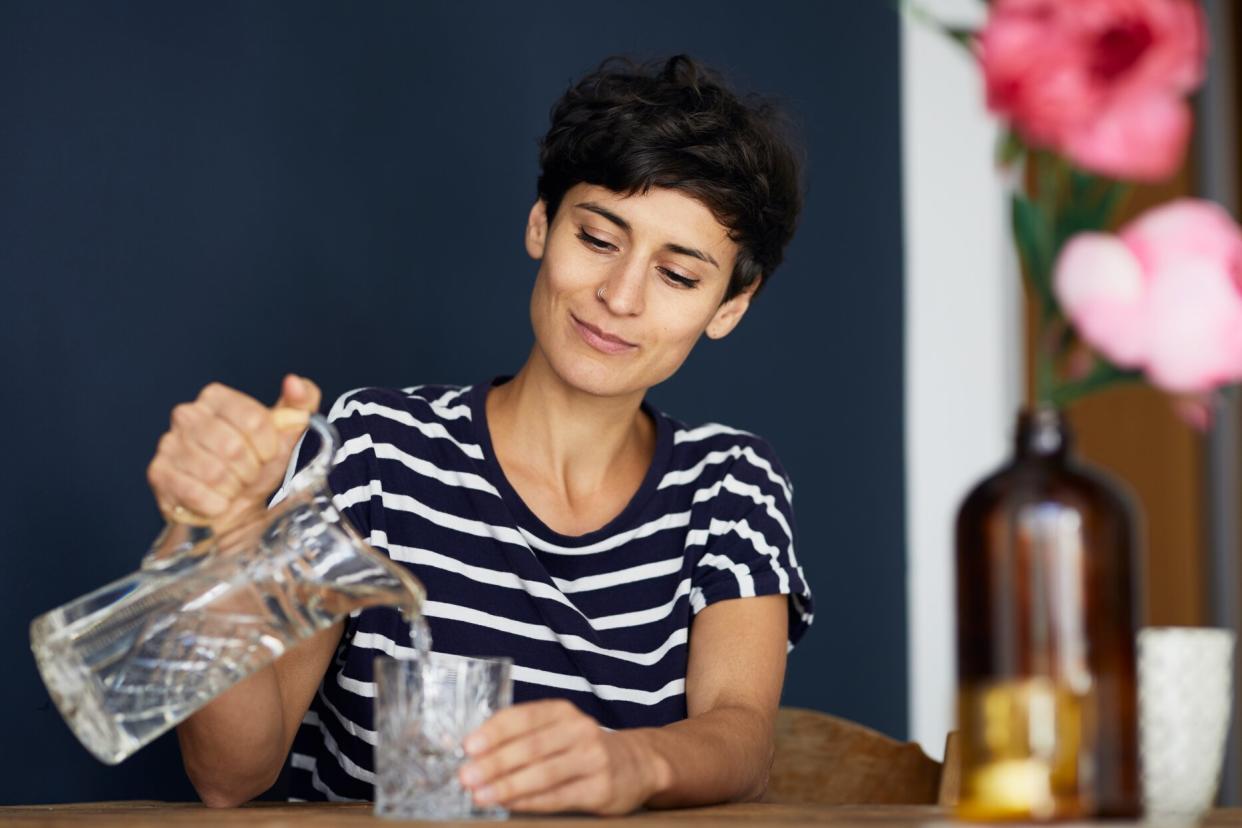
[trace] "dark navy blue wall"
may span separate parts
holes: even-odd
[[[902,435],[902,318],[897,21],[887,2],[665,2],[111,3],[34,1],[0,4],[0,358],[3,369],[4,474],[0,475],[0,648],[8,668],[0,684],[0,803],[193,796],[170,736],[115,769],[100,766],[72,739],[38,681],[25,636],[30,618],[132,569],[160,526],[143,475],[171,407],[214,378],[271,402],[283,371],[315,377],[329,398],[359,385],[476,381],[518,368],[531,342],[526,305],[535,266],[521,248],[523,224],[534,192],[536,145],[552,102],[574,77],[614,51],[649,56],[686,50],[720,67],[741,87],[781,97],[801,121],[810,160],[807,211],[786,263],[739,330],[724,343],[706,343],[653,399],[682,420],[721,420],[768,436],[795,480],[801,557],[819,601],[815,627],[791,658],[785,703],[825,709],[902,736],[906,727]]]

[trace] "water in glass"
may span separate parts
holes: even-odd
[[[501,807],[482,808],[474,805],[469,791],[462,787],[456,776],[466,757],[462,744],[466,736],[511,701],[510,659],[469,658],[435,653],[412,660],[397,660],[381,656],[375,662],[376,696],[375,700],[376,752],[375,814],[386,818],[439,820],[477,818],[503,819],[508,813]],[[428,641],[426,635],[417,635],[415,641]]]

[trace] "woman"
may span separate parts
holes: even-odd
[[[342,395],[329,414],[346,444],[329,479],[337,504],[375,548],[410,568],[428,590],[427,614],[436,651],[513,657],[515,702],[467,738],[462,781],[481,804],[500,803],[514,810],[615,812],[756,798],[764,792],[787,650],[811,623],[811,598],[795,556],[790,485],[769,447],[758,437],[714,424],[690,429],[643,403],[646,390],[673,375],[703,333],[716,340],[732,331],[780,262],[800,208],[797,162],[772,126],[769,106],[744,104],[696,62],[679,55],[660,67],[607,62],[568,91],[556,106],[542,146],[538,198],[528,216],[524,244],[539,266],[529,306],[536,344],[516,376],[468,387],[365,388]],[[394,609],[365,611],[306,642],[189,718],[178,729],[186,770],[205,803],[223,807],[246,801],[271,786],[288,755],[295,799],[371,797],[371,663],[377,652],[410,645],[408,629]],[[147,474],[159,505],[173,519],[187,509],[225,525],[264,508],[282,475],[291,476],[296,433],[278,429],[271,408],[214,383],[194,401],[177,407]],[[313,413],[321,401],[313,382],[289,375],[276,407]]]

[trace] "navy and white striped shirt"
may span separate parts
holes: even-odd
[[[789,647],[803,635],[812,620],[812,598],[795,554],[791,485],[769,446],[756,436],[715,424],[690,429],[645,405],[658,430],[653,462],[637,493],[620,514],[601,529],[576,537],[555,533],[527,508],[506,480],[493,451],[484,413],[488,384],[471,387],[421,386],[402,390],[367,388],[343,394],[328,414],[344,441],[328,481],[336,504],[375,549],[406,566],[427,588],[425,612],[438,653],[512,657],[514,702],[566,697],[608,729],[663,725],[686,718],[685,680],[692,615],[716,601],[756,595],[789,594]],[[395,609],[373,608],[354,614],[295,738],[290,758],[290,798],[309,800],[371,799],[373,794],[372,662],[379,653],[409,652],[409,629]],[[304,450],[290,468],[310,459]]]

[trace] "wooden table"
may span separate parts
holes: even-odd
[[[0,825],[9,826],[194,826],[261,826],[265,828],[302,828],[306,826],[382,826],[394,823],[372,817],[370,804],[274,803],[255,803],[236,809],[212,810],[195,803],[170,803],[151,801],[135,801],[57,805],[0,807]],[[540,818],[516,817],[495,825],[517,828],[578,828],[586,826],[616,825],[620,822],[640,824],[644,828],[687,828],[687,824],[729,824],[779,828],[830,825],[836,828],[913,828],[945,824],[950,818],[944,809],[928,806],[802,806],[762,803],[750,803],[691,809],[638,813],[621,819],[566,816]],[[1204,825],[1242,828],[1242,809],[1223,809],[1212,812]],[[1108,828],[1120,828],[1128,823],[1100,823]],[[440,823],[459,826],[463,823]]]
[[[171,803],[152,801],[132,801],[57,805],[0,807],[0,825],[7,826],[194,826],[252,826],[266,828],[310,828],[314,826],[369,826],[377,828],[394,823],[372,816],[370,804],[282,803],[255,803],[236,809],[212,810],[195,803]],[[909,828],[943,821],[947,814],[942,808],[914,806],[880,807],[802,806],[750,803],[704,808],[643,812],[620,819],[562,816],[540,818],[514,817],[504,823],[475,823],[518,828],[568,828],[635,823],[645,828],[685,828],[689,825],[735,824],[787,828],[824,825]],[[460,826],[464,823],[440,823]]]

